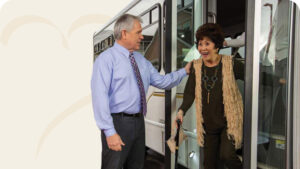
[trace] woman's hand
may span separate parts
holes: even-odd
[[[182,125],[183,120],[183,116],[184,112],[180,109],[178,112],[175,120],[176,128],[178,128],[176,121],[179,120],[180,120],[180,121]]]
[[[280,78],[279,81],[279,83],[283,85],[286,84],[286,79],[282,78]]]

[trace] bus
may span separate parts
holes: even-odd
[[[240,47],[224,47],[220,53],[234,56],[245,63],[245,80],[237,82],[244,99],[244,117],[243,144],[240,155],[244,169],[300,169],[300,69],[298,65],[300,65],[300,38],[300,9],[294,2],[286,0],[176,0],[134,0],[102,28],[95,32],[93,37],[94,53],[94,61],[100,53],[114,44],[113,27],[117,18],[126,13],[140,16],[143,21],[142,25],[144,38],[139,51],[150,61],[160,74],[165,74],[183,67],[192,60],[201,57],[195,46],[195,30],[204,23],[217,23],[222,27],[227,41],[234,39],[245,33],[244,45]],[[174,156],[167,147],[166,141],[170,136],[172,125],[179,107],[182,103],[184,88],[187,78],[184,78],[180,85],[169,90],[162,90],[154,87],[150,87],[147,94],[147,114],[145,118],[146,136],[146,147],[164,156],[164,169],[174,169]],[[182,125],[186,138],[179,147],[178,162],[180,168],[196,169],[203,168],[203,149],[198,146],[196,133],[195,106],[193,105],[186,114]],[[262,82],[263,72],[279,76],[285,80],[284,85],[279,86],[273,85],[265,86]],[[220,168],[225,168],[220,161]]]

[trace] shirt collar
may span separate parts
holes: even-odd
[[[116,42],[114,44],[114,48],[115,48],[120,52],[126,56],[129,57],[130,52],[129,51],[129,50],[124,47]]]

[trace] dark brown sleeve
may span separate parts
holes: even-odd
[[[244,63],[241,61],[234,58],[233,59],[234,64],[233,62],[233,68],[234,74],[236,79],[244,80],[244,73],[245,75],[244,71],[245,73],[244,67]]]
[[[195,73],[194,69],[191,69],[191,72],[189,76],[184,90],[183,101],[180,107],[178,108],[182,110],[183,110],[184,114],[186,113],[193,103],[195,98]]]

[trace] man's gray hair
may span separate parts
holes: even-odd
[[[116,40],[120,40],[122,36],[122,30],[124,30],[128,31],[132,30],[134,25],[134,21],[136,21],[136,20],[140,22],[141,23],[142,23],[142,19],[138,16],[136,16],[129,14],[125,14],[121,16],[117,19],[117,20],[114,26],[114,37]]]

